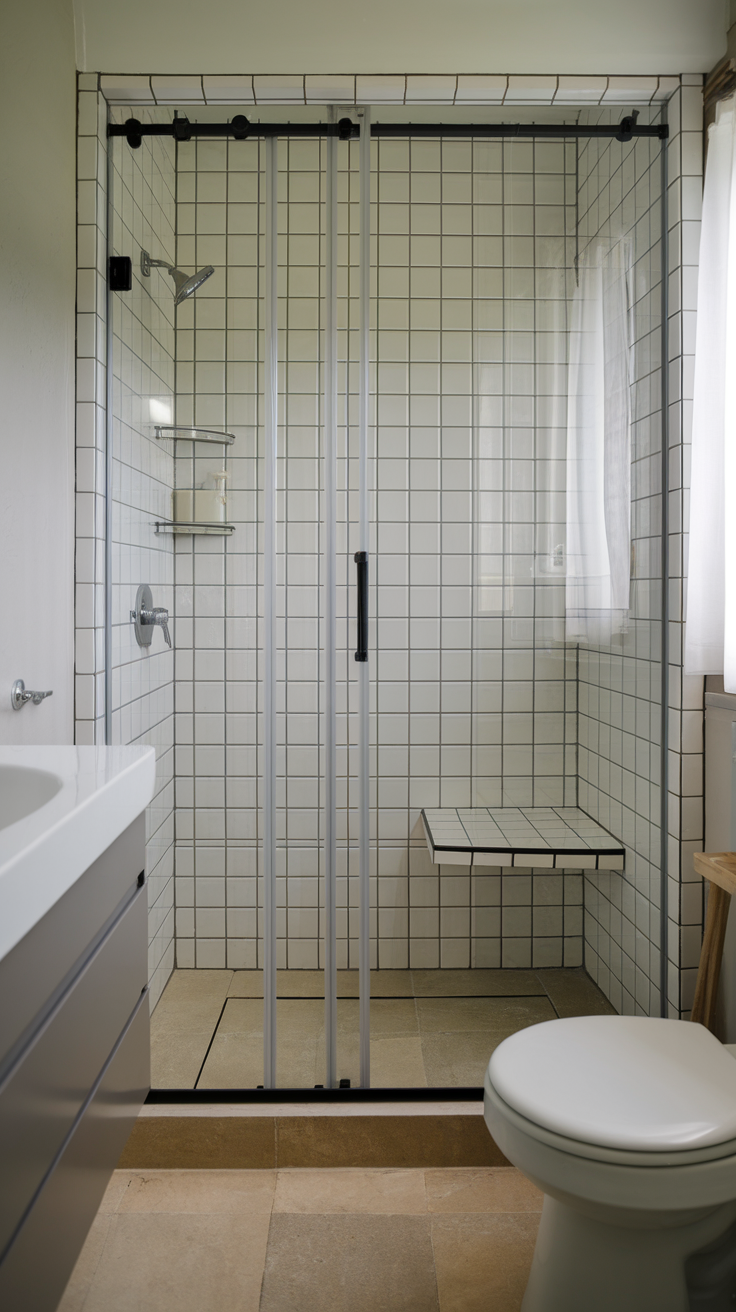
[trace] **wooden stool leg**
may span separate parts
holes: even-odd
[[[694,998],[691,1020],[702,1024],[712,1032],[714,1027],[717,996],[726,928],[732,895],[714,883],[710,881],[705,925]]]

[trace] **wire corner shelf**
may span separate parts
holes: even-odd
[[[232,445],[235,441],[235,435],[222,431],[190,426],[176,425],[155,425],[154,429],[156,439],[182,440],[222,445]]]
[[[193,535],[231,536],[236,526],[230,523],[224,523],[193,521],[155,521],[155,534]]]

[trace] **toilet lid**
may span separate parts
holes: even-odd
[[[533,1123],[564,1136],[602,1146],[637,1151],[666,1151],[704,1147],[736,1138],[736,1062],[717,1039],[700,1024],[667,1019],[613,1016],[592,1016],[548,1021],[527,1028],[504,1040],[494,1052],[487,1071],[492,1086],[509,1106]]]

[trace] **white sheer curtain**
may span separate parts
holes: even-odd
[[[627,631],[630,601],[631,407],[632,298],[631,289],[632,252],[629,240],[592,241],[579,263],[577,288],[573,296],[568,381],[566,638],[573,642],[608,643],[614,633]]]
[[[723,674],[726,691],[736,692],[736,188],[736,112],[733,98],[718,104],[716,122],[710,127],[703,202],[698,291],[693,414],[689,552],[686,613],[685,672],[689,674]]]

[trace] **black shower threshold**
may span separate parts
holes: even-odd
[[[338,1089],[151,1089],[146,1099],[146,1105],[163,1104],[251,1104],[306,1103],[320,1104],[329,1103],[353,1104],[360,1103],[433,1102],[470,1102],[483,1100],[483,1087],[453,1087],[449,1088],[416,1088],[386,1089],[372,1088]]]

